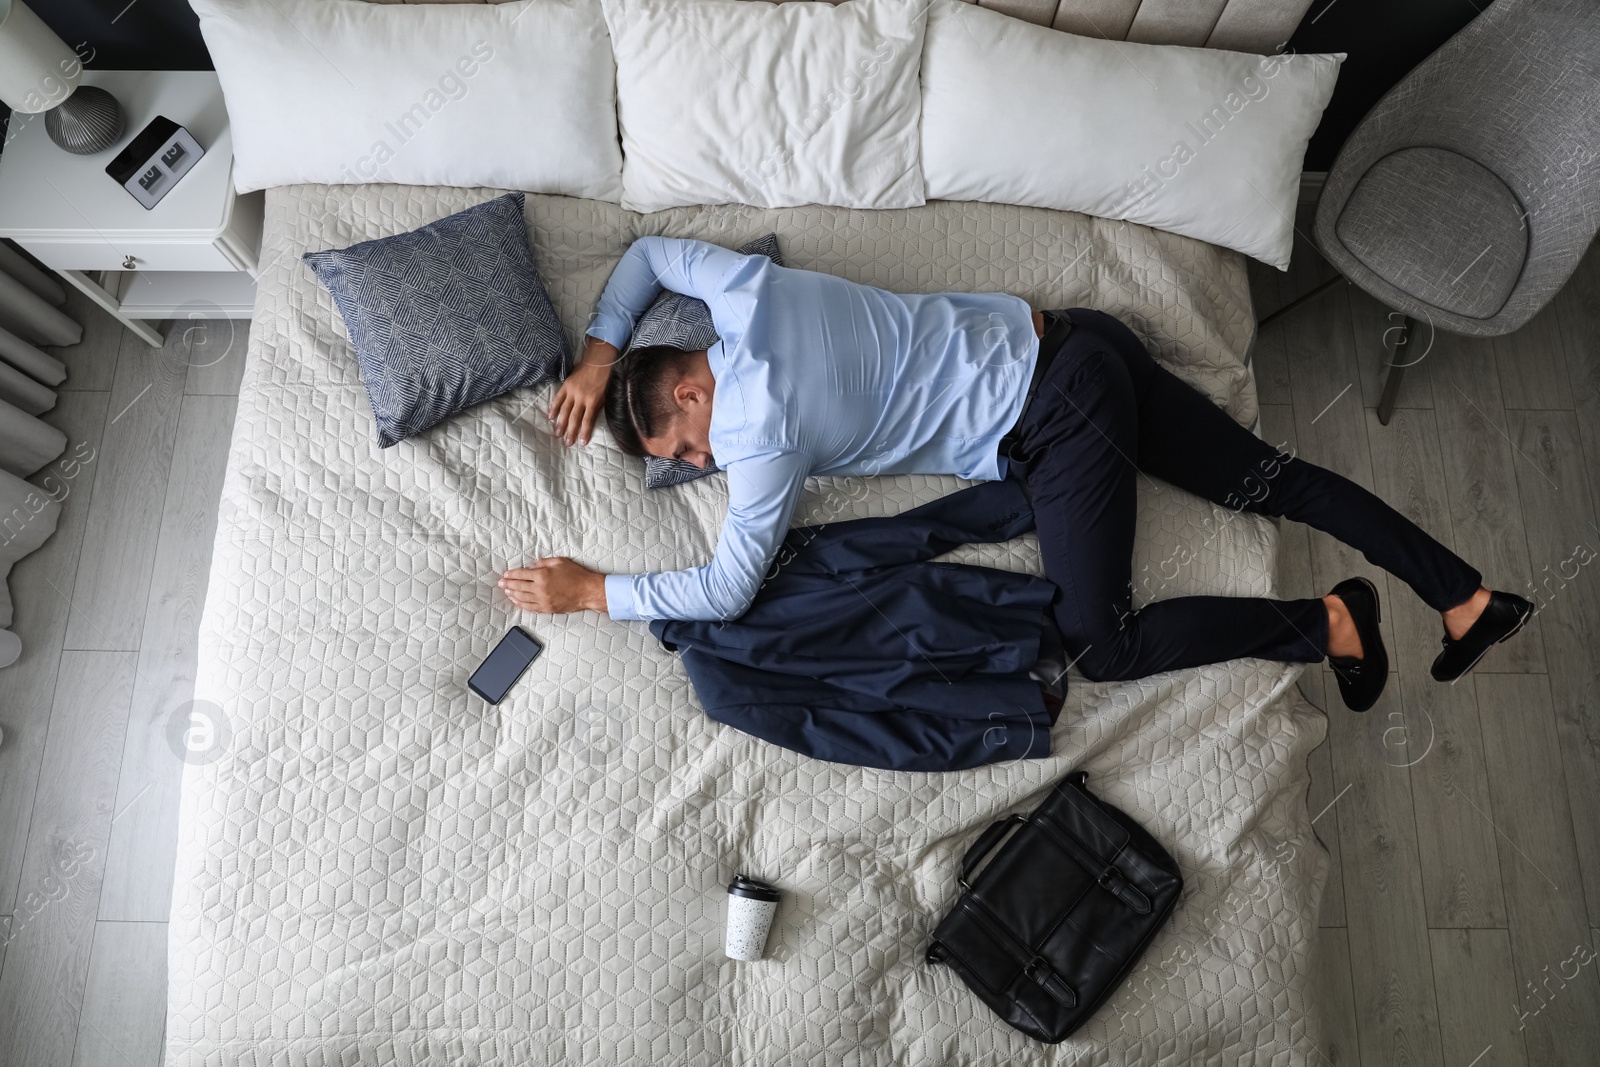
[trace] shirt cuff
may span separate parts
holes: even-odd
[[[610,344],[621,352],[630,338],[633,324],[626,321],[620,316],[602,314],[597,316],[595,322],[586,330],[586,335],[593,337]]]
[[[612,574],[605,577],[605,590],[608,614],[611,619],[621,621],[632,621],[642,618],[637,612],[633,589],[633,575]]]

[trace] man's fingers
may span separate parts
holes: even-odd
[[[591,405],[584,411],[582,419],[581,432],[582,441],[585,446],[592,440],[592,435],[598,414],[598,409],[597,405]]]
[[[565,557],[546,557],[534,561],[525,567],[509,568],[496,582],[518,609],[538,613],[553,613],[580,610],[581,604],[573,590],[574,572],[581,571],[590,574],[587,569]]]
[[[513,568],[506,571],[504,577],[509,580],[532,580],[536,578],[542,578],[542,571],[567,560],[563,557],[545,557],[534,561],[524,568]]]
[[[543,583],[520,580],[505,580],[500,584],[512,601],[520,607],[527,609],[532,609],[543,605],[547,596]]]

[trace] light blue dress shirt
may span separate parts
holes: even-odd
[[[1020,413],[1039,347],[1028,303],[1008,294],[898,295],[819,272],[780,267],[763,255],[743,255],[700,241],[647,236],[634,242],[610,276],[589,334],[622,350],[639,316],[663,288],[700,298],[708,305],[721,341],[707,353],[715,387],[709,438],[713,457],[728,474],[729,509],[711,563],[682,571],[606,577],[608,612],[613,619],[735,619],[746,611],[784,538],[807,475],[949,474],[990,481],[1003,475],[996,447]]]

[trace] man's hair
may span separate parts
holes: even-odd
[[[689,358],[696,352],[657,344],[632,351],[618,362],[608,383],[605,400],[605,414],[614,438],[625,453],[637,457],[649,455],[642,440],[658,436],[667,429],[680,413],[672,392],[688,370]]]

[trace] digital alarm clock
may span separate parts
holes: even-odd
[[[152,209],[194,165],[204,154],[204,150],[187,130],[166,117],[157,115],[106,168],[106,173],[120,184],[147,210]]]

